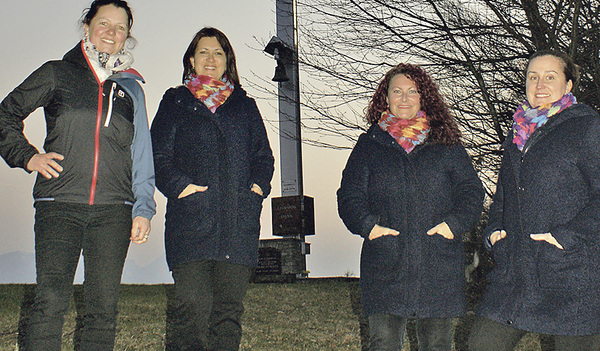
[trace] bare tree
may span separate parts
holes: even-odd
[[[332,147],[351,147],[358,133],[367,127],[363,119],[364,109],[378,82],[389,68],[400,62],[419,63],[435,78],[462,128],[465,144],[486,183],[491,184],[499,164],[499,147],[512,123],[512,113],[524,98],[524,65],[527,58],[538,49],[554,48],[570,53],[582,68],[582,80],[575,93],[579,100],[598,109],[600,105],[600,4],[597,0],[552,0],[546,1],[526,0],[298,0],[298,11],[303,113],[303,125],[312,143]]]

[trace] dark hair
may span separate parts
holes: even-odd
[[[366,118],[367,122],[372,125],[379,122],[382,113],[388,109],[387,97],[389,88],[390,81],[396,76],[401,74],[406,76],[416,84],[420,97],[421,110],[425,112],[428,123],[431,128],[427,140],[433,142],[443,144],[454,145],[460,143],[460,133],[457,123],[451,115],[435,83],[427,73],[419,66],[406,63],[401,63],[388,71],[380,82],[373,96],[369,102],[367,109]]]
[[[579,66],[575,64],[573,60],[570,56],[563,52],[556,50],[549,50],[542,50],[535,53],[530,57],[525,70],[525,76],[527,76],[527,71],[531,62],[536,58],[544,56],[552,56],[557,58],[561,61],[563,69],[564,74],[567,82],[572,81],[574,87],[579,83],[580,73]]]
[[[128,18],[128,26],[127,39],[128,45],[131,49],[135,46],[136,42],[135,38],[132,37],[130,32],[133,25],[133,18],[132,11],[127,2],[123,0],[94,0],[89,8],[85,9],[82,16],[80,20],[80,24],[89,26],[101,7],[108,5],[112,5],[118,8],[121,8],[125,11]]]
[[[124,9],[127,15],[128,19],[128,33],[131,29],[133,24],[133,17],[132,12],[127,2],[123,0],[94,0],[90,6],[90,7],[84,10],[81,20],[81,23],[89,26],[92,20],[96,15],[100,8],[107,5],[112,5],[116,7]]]
[[[196,33],[193,39],[190,43],[183,57],[183,64],[184,70],[183,72],[182,83],[195,72],[190,60],[194,56],[199,41],[205,37],[212,37],[216,38],[226,54],[226,67],[225,74],[234,85],[239,85],[240,83],[237,70],[235,54],[233,48],[225,34],[216,28],[210,27],[205,27]]]

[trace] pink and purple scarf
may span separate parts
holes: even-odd
[[[513,116],[513,143],[517,146],[519,150],[522,150],[526,142],[536,129],[545,124],[551,116],[555,115],[572,105],[577,103],[575,96],[571,93],[563,95],[561,99],[551,104],[542,105],[536,108],[532,107],[526,99],[515,112]]]

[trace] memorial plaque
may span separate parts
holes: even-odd
[[[275,248],[269,247],[259,248],[259,256],[258,265],[255,271],[255,275],[281,275],[282,271],[281,264],[281,254],[280,250]]]
[[[282,236],[302,236],[315,234],[314,213],[314,200],[312,197],[295,195],[275,198],[272,198],[272,227],[273,235]]]

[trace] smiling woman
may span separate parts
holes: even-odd
[[[401,350],[404,341],[405,329],[408,318],[416,319],[419,350],[450,350],[452,346],[453,318],[465,314],[464,254],[462,236],[478,219],[482,209],[483,187],[460,140],[458,128],[431,77],[419,66],[402,63],[387,72],[379,84],[368,106],[367,119],[371,125],[367,132],[361,135],[348,160],[338,192],[338,211],[347,228],[364,239],[361,255],[361,287],[363,308],[368,317],[371,339],[370,350]]]
[[[167,338],[174,341],[177,350],[237,350],[241,339],[241,317],[244,310],[243,302],[251,273],[258,262],[258,249],[262,203],[270,192],[274,166],[274,160],[262,118],[255,102],[240,85],[233,48],[224,33],[212,27],[205,27],[196,33],[183,57],[183,85],[166,90],[152,125],[152,132],[157,188],[168,198],[165,227],[165,242],[167,262],[175,283],[173,334]]]
[[[82,19],[85,37],[60,60],[49,61],[36,70],[0,103],[0,153],[9,165],[38,173],[34,189],[35,215],[36,296],[23,347],[27,350],[60,350],[63,318],[69,304],[75,272],[82,251],[85,263],[85,314],[83,318],[81,349],[113,349],[118,297],[122,271],[130,242],[145,243],[150,231],[150,220],[155,213],[153,164],[144,93],[139,83],[143,79],[131,66],[134,57],[124,48],[132,21],[131,12],[127,2],[118,0],[95,0]],[[43,152],[39,152],[24,135],[23,122],[37,107],[43,107],[48,129]]]
[[[531,60],[526,71],[526,79],[527,77],[526,87],[527,99],[532,107],[540,107],[541,105],[554,103],[567,94],[570,93],[573,87],[573,77],[569,78],[564,74],[563,63],[560,58],[549,55],[537,57]]]
[[[486,246],[492,251],[496,264],[489,277],[489,284],[477,311],[479,317],[472,328],[469,349],[475,351],[512,350],[523,336],[530,332],[554,335],[557,350],[598,350],[600,346],[600,298],[597,293],[600,286],[600,257],[597,253],[600,243],[600,135],[600,119],[597,112],[588,106],[578,103],[571,91],[578,81],[578,71],[569,55],[556,51],[541,51],[531,56],[526,71],[526,99],[513,114],[513,126],[502,146],[503,154],[498,183],[490,210],[488,226],[484,232]]]
[[[130,22],[128,13],[122,8],[110,4],[105,6],[100,7],[95,15],[91,15],[89,13],[85,16],[84,23],[85,36],[96,48],[100,52],[111,54],[115,54],[121,51],[129,35]],[[90,15],[93,19],[89,19]]]

